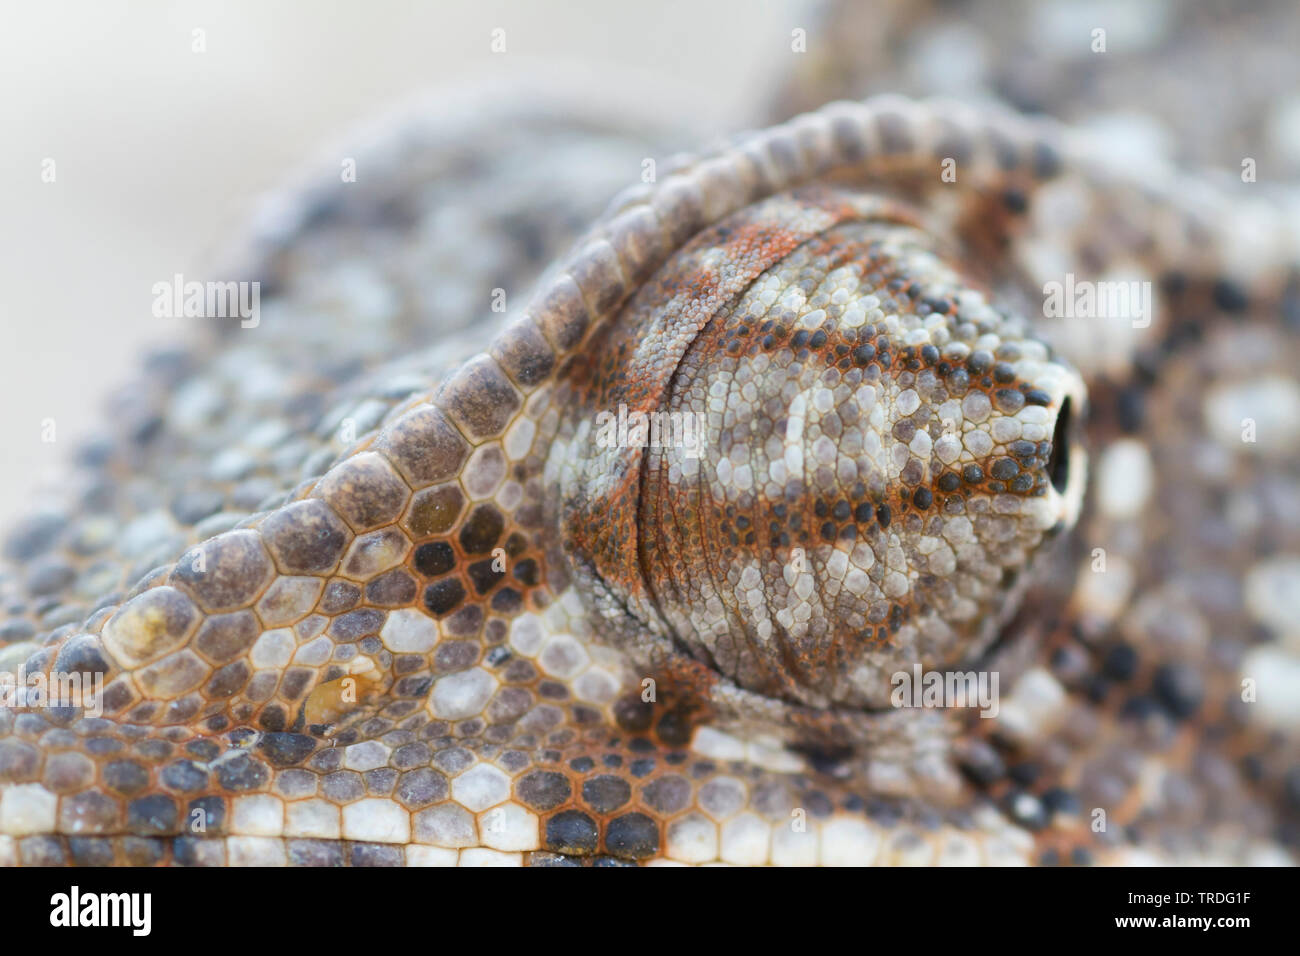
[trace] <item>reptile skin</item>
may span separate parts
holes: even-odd
[[[285,226],[295,243],[260,247],[266,329],[156,359],[151,389],[125,397],[119,436],[86,450],[72,505],[39,510],[7,540],[0,671],[103,675],[102,717],[72,706],[0,709],[0,864],[463,865],[663,862],[813,864],[1288,861],[1295,843],[1296,737],[1285,710],[1267,699],[1269,671],[1294,666],[1270,629],[1270,582],[1286,579],[1298,547],[1294,447],[1237,437],[1237,413],[1274,428],[1292,342],[1275,335],[1295,301],[1296,229],[1281,206],[1249,209],[1253,243],[1243,268],[1240,202],[1191,177],[1158,180],[1106,165],[1058,127],[1001,111],[890,97],[834,104],[674,164],[618,198],[497,324],[451,330],[482,310],[468,292],[541,270],[556,237],[519,236],[432,301],[395,306],[364,268],[336,275],[337,237],[354,228],[378,238],[366,255],[396,272],[431,268],[356,222],[402,213],[378,196]],[[570,220],[602,193],[585,170],[511,185],[484,169],[522,131],[495,123],[496,144],[477,126],[474,162],[448,161],[446,195],[478,186],[470,201],[533,203],[527,222]],[[1043,284],[1066,275],[1150,280],[1159,290],[1150,328],[1097,327],[1097,318],[1043,319]],[[914,667],[998,675],[996,717],[968,707],[894,707],[895,676]],[[637,154],[624,140],[571,120],[564,139],[623,159]],[[1203,518],[1251,502],[1253,538]],[[409,199],[400,161],[385,189]],[[1257,681],[1266,697],[1247,702],[1242,680]],[[331,308],[355,325],[320,325]],[[1143,370],[1158,355],[1161,390]]]

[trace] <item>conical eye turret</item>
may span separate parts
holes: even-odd
[[[628,649],[650,661],[675,653],[688,655],[749,691],[813,706],[888,707],[891,674],[915,664],[936,668],[971,657],[987,645],[1014,604],[1041,545],[1078,515],[1084,459],[1072,442],[1073,420],[1085,402],[1081,379],[943,258],[928,235],[897,206],[845,190],[814,188],[759,201],[698,234],[644,284],[563,381],[573,398],[547,469],[559,482],[561,532],[580,582],[614,619],[627,614],[656,639]]]

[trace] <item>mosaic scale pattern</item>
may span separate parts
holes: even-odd
[[[1155,184],[1092,160],[1059,129],[995,111],[890,98],[832,105],[677,165],[658,182],[623,192],[500,329],[470,329],[392,366],[363,361],[338,409],[298,408],[314,372],[251,369],[235,360],[196,380],[180,355],[162,378],[178,411],[121,446],[89,451],[88,471],[114,477],[117,491],[87,485],[82,499],[132,493],[131,476],[165,456],[204,461],[161,518],[146,509],[123,528],[49,511],[9,537],[0,666],[29,673],[102,675],[102,717],[73,706],[0,709],[0,863],[251,865],[977,864],[1286,858],[1296,739],[1270,715],[1234,706],[1250,646],[1228,653],[1205,634],[1241,606],[1193,609],[1136,586],[1171,513],[1145,507],[1161,491],[1134,479],[1176,451],[1176,428],[1136,442],[1151,419],[1123,415],[1142,372],[1046,345],[1024,305],[1049,262],[1077,263],[1080,275],[1142,274],[1168,293],[1141,343],[1205,396],[1274,361],[1240,328],[1275,325],[1294,295],[1296,231],[1282,208],[1257,210],[1251,222],[1267,237],[1246,274],[1237,268],[1236,204],[1191,181]],[[999,715],[890,707],[891,675],[912,666],[997,670],[1003,690]],[[633,428],[600,436],[602,417],[659,413],[692,440],[657,444]],[[1235,356],[1207,368],[1179,356],[1189,329],[1203,340],[1230,334]],[[227,418],[223,386],[280,411],[256,428]],[[185,435],[185,417],[222,425],[218,459]],[[1099,540],[1125,574],[1091,575],[1086,562]],[[1130,628],[1136,615],[1162,617],[1161,641],[1134,641]],[[357,279],[345,294],[381,313],[374,291]],[[1209,751],[1179,746],[1193,734],[1217,741]],[[544,267],[523,248],[516,275]],[[1097,806],[1111,819],[1102,833],[1088,825]],[[955,183],[938,175],[948,157],[959,164]],[[1276,550],[1296,544],[1282,521]]]

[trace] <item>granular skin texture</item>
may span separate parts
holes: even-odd
[[[1294,686],[1300,543],[1295,416],[1296,229],[1283,204],[1252,204],[1189,173],[1156,177],[1107,163],[1065,128],[1003,109],[890,96],[831,104],[698,155],[598,206],[639,164],[641,141],[579,120],[456,120],[384,156],[379,185],[341,201],[295,192],[297,214],[258,233],[244,258],[264,281],[264,325],[158,355],[70,474],[5,540],[0,580],[0,671],[103,683],[96,702],[65,685],[57,707],[30,694],[0,709],[0,864],[267,865],[917,864],[1291,862],[1297,840],[1297,737],[1283,698]],[[1146,281],[1155,291],[1148,323],[1048,313],[1046,295],[1069,282]],[[898,707],[898,686],[920,673],[996,676],[994,714],[945,700]],[[526,170],[509,159],[558,125],[588,156],[537,148]],[[1248,218],[1257,240],[1244,266],[1237,227]],[[502,288],[506,312],[483,305]]]

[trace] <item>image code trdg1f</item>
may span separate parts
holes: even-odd
[[[0,866],[506,866],[1293,865],[1300,846],[1300,6],[1278,2],[1028,0],[327,3],[13,4],[0,45],[6,67],[0,377]]]

